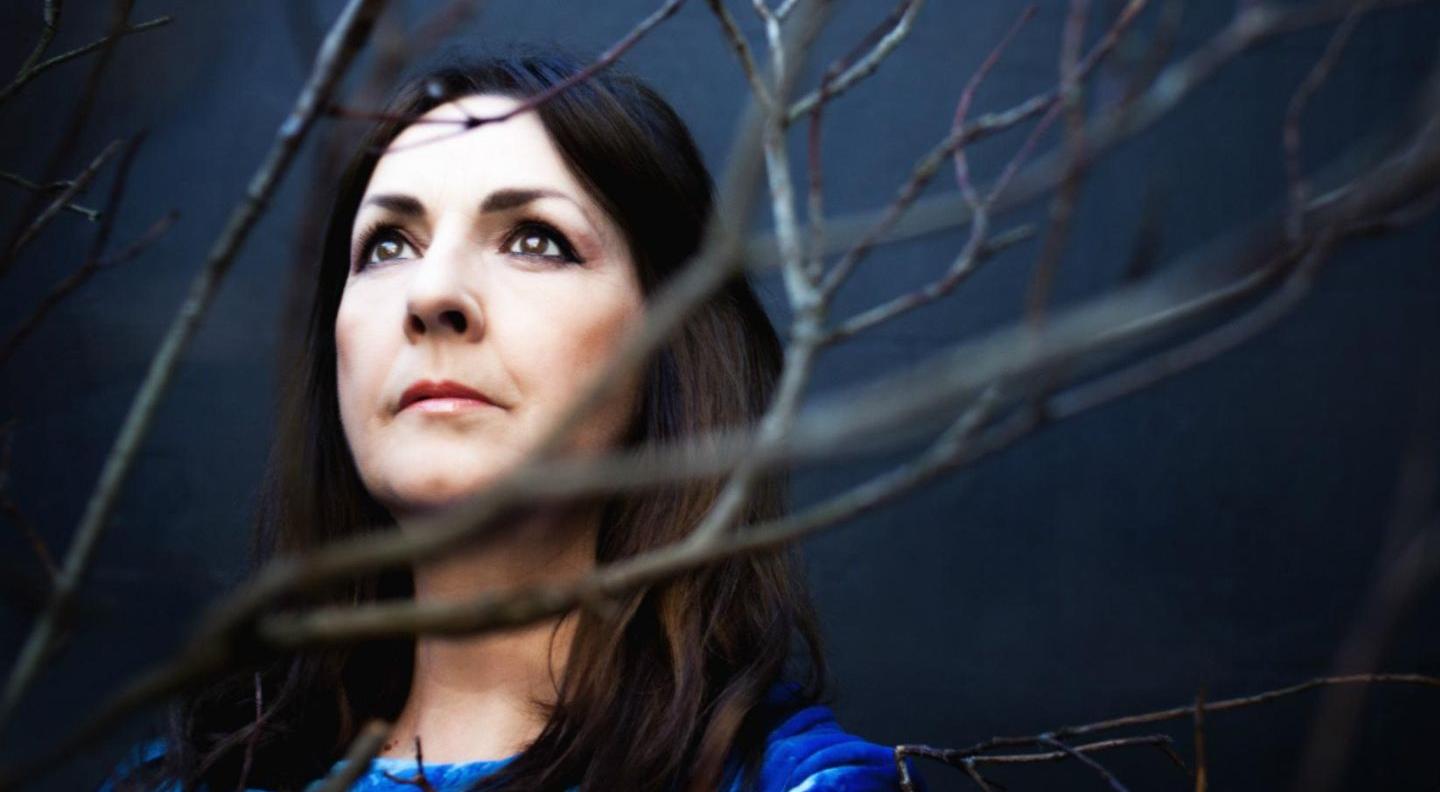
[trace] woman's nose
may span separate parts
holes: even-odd
[[[414,268],[407,292],[407,313],[405,331],[411,341],[427,338],[451,337],[460,340],[478,340],[483,332],[484,319],[473,282],[475,262],[470,261],[464,244],[444,243],[437,239]]]

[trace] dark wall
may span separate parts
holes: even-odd
[[[1141,394],[1044,430],[1021,444],[806,543],[809,568],[826,627],[844,725],[878,742],[953,745],[1186,703],[1201,689],[1214,699],[1289,684],[1330,670],[1336,647],[1361,617],[1380,565],[1406,450],[1418,444],[1432,461],[1440,378],[1440,284],[1433,219],[1383,239],[1345,243],[1298,311],[1245,347]],[[148,129],[114,233],[122,245],[171,208],[182,220],[145,257],[99,276],[58,308],[0,373],[0,420],[16,419],[10,492],[53,549],[63,550],[151,354],[299,88],[315,43],[303,24],[307,4],[141,1],[135,19],[171,13],[173,24],[122,42],[67,173],[112,139]],[[113,685],[177,644],[202,605],[236,582],[276,401],[277,366],[299,231],[315,168],[313,139],[248,242],[184,361],[116,510],[81,598],[76,635],[30,696],[0,749],[8,760],[53,740]],[[1280,129],[1287,99],[1328,41],[1327,28],[1295,34],[1236,61],[1155,129],[1105,158],[1087,181],[1055,292],[1062,305],[1120,285],[1143,223],[1158,234],[1161,263],[1265,215],[1284,198]],[[824,150],[830,210],[849,213],[886,204],[915,161],[946,132],[963,82],[1019,13],[1020,4],[932,0],[906,44],[870,81],[834,104]],[[1440,8],[1425,4],[1367,17],[1306,117],[1305,160],[1314,167],[1403,118],[1433,61]],[[814,394],[872,377],[1017,318],[1038,248],[1034,240],[1003,254],[951,297],[824,356]],[[622,61],[666,95],[692,127],[712,169],[721,170],[745,92],[744,82],[703,3],[693,2]],[[1435,789],[1440,777],[1429,751],[1440,728],[1440,692],[1412,687],[1373,692],[1345,789]],[[1213,787],[1254,790],[1290,787],[1318,700],[1312,695],[1209,719]],[[459,40],[484,47],[553,42],[593,55],[618,38],[658,2],[566,3],[490,2]],[[41,78],[0,112],[0,169],[39,176],[89,68],[80,60]],[[882,249],[862,268],[836,305],[840,317],[920,284],[948,263],[964,239],[954,230]],[[1045,2],[984,87],[977,110],[1004,108],[1052,84],[1064,4]],[[81,218],[63,216],[25,253],[0,290],[4,332],[83,257],[91,230]],[[0,526],[0,575],[10,596],[0,610],[0,647],[18,646],[43,578],[19,530]],[[1383,668],[1440,674],[1439,600],[1430,592],[1401,620]],[[808,503],[907,458],[902,451],[797,471],[795,500]],[[0,74],[11,75],[39,31],[39,1],[0,5]],[[844,1],[818,44],[823,61],[848,49],[892,4]],[[1109,764],[1134,789],[1181,789],[1189,783],[1158,752],[1131,750]],[[1074,764],[996,772],[1010,789],[1104,788],[1098,776]],[[1187,8],[1174,47],[1185,54],[1227,22],[1233,3],[1195,2]],[[69,4],[57,52],[103,33],[106,4]],[[98,775],[126,736],[105,755],[76,759],[52,788],[79,788]],[[991,176],[1021,139],[1010,133],[974,149],[975,170]],[[11,233],[26,197],[0,183],[0,232]],[[934,789],[965,788],[957,771],[924,764]],[[759,282],[779,322],[787,318],[778,279]],[[1045,219],[1043,203],[1008,216],[1000,225]],[[1092,98],[1112,97],[1120,76],[1102,73]],[[341,3],[313,2],[322,28]],[[1188,757],[1189,724],[1170,730]],[[759,44],[746,2],[733,7]],[[101,203],[109,182],[103,176],[85,202]]]

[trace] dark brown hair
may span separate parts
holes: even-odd
[[[580,613],[557,700],[539,737],[482,788],[652,791],[717,788],[728,773],[742,765],[752,783],[767,734],[786,710],[765,701],[781,680],[794,682],[789,708],[823,699],[826,676],[815,616],[791,550],[737,557],[629,594],[617,602],[619,617]],[[458,97],[486,93],[521,98],[537,95],[578,71],[579,63],[559,55],[529,55],[452,63],[412,79],[398,94],[337,185],[306,340],[274,450],[257,521],[254,562],[300,553],[366,530],[389,530],[394,521],[361,484],[339,422],[333,326],[348,267],[350,227],[379,152],[416,116]],[[148,769],[190,787],[297,789],[327,771],[367,719],[398,716],[407,696],[412,667],[413,638],[298,653],[265,661],[191,696],[173,710],[163,763]],[[568,166],[624,234],[648,299],[697,251],[711,210],[713,186],[692,138],[670,106],[639,80],[605,71],[538,106],[538,115]],[[782,357],[776,334],[748,282],[737,277],[697,312],[649,362],[642,408],[629,443],[661,442],[755,422],[769,401]],[[608,500],[595,550],[602,565],[680,540],[712,506],[720,482],[702,480]],[[358,603],[412,595],[409,570],[393,570],[350,582],[324,600]],[[749,523],[776,517],[784,506],[782,481],[770,478],[755,489],[743,519]]]

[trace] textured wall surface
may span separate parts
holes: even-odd
[[[1301,309],[1248,345],[1153,389],[1040,432],[1018,446],[806,542],[807,561],[827,632],[843,724],[879,742],[951,745],[1186,703],[1202,688],[1212,699],[1289,684],[1330,670],[1337,645],[1363,615],[1392,517],[1404,455],[1440,402],[1440,276],[1433,219],[1388,238],[1345,243]],[[100,275],[60,307],[0,372],[0,420],[16,419],[11,493],[57,553],[65,546],[150,355],[298,89],[317,42],[305,20],[327,25],[340,3],[140,1],[134,19],[173,14],[172,25],[121,42],[69,173],[111,139],[148,129],[115,234],[123,243],[172,207],[181,221],[143,258]],[[0,746],[7,759],[54,739],[117,682],[176,645],[202,607],[240,577],[250,511],[274,419],[282,327],[294,319],[291,280],[315,167],[313,138],[246,246],[180,368],[114,516],[81,599],[74,639],[50,667]],[[1120,285],[1143,223],[1157,233],[1160,263],[1267,215],[1285,196],[1279,133],[1288,97],[1326,45],[1328,28],[1294,34],[1235,61],[1161,124],[1101,161],[1086,184],[1055,292],[1062,305]],[[931,0],[906,45],[868,82],[834,104],[825,149],[829,209],[849,213],[886,204],[915,161],[946,133],[963,82],[1020,11],[1019,3]],[[1430,4],[1368,17],[1306,117],[1306,162],[1314,167],[1403,118],[1434,57],[1440,7]],[[824,355],[813,390],[817,395],[897,368],[1018,317],[1039,243],[1012,248],[949,298]],[[703,3],[695,0],[622,61],[667,96],[691,126],[712,169],[722,169],[746,85]],[[1440,725],[1440,691],[1380,689],[1369,700],[1345,789],[1436,789],[1440,775],[1430,753]],[[1312,696],[1210,718],[1210,771],[1214,789],[1269,790],[1291,786],[1318,700]],[[456,41],[469,48],[552,43],[593,55],[659,3],[493,0]],[[78,61],[41,78],[0,111],[0,169],[34,175],[42,169],[88,69]],[[917,286],[947,264],[964,238],[956,229],[882,249],[839,296],[840,316]],[[1045,2],[981,91],[977,110],[1004,108],[1053,83],[1064,4]],[[83,257],[90,231],[82,218],[60,217],[0,286],[1,333]],[[8,521],[0,529],[0,647],[15,647],[31,621],[24,597],[42,585],[37,562]],[[1439,600],[1432,591],[1402,619],[1382,667],[1440,674]],[[905,459],[906,450],[796,471],[795,500],[807,503]],[[805,81],[889,11],[890,2],[841,1]],[[8,0],[0,9],[0,75],[17,66],[39,29],[39,0]],[[1181,789],[1188,783],[1159,753],[1137,749],[1113,756],[1109,766],[1135,789]],[[997,772],[1010,789],[1103,788],[1100,778],[1075,764]],[[1175,40],[1176,52],[1187,53],[1229,20],[1231,2],[1190,2]],[[57,52],[101,34],[108,4],[69,3]],[[128,737],[56,775],[53,788],[84,788]],[[1022,138],[1014,132],[976,147],[972,163],[991,176]],[[0,232],[10,234],[24,196],[0,183]],[[958,772],[924,764],[934,789],[965,788]],[[778,322],[787,320],[778,279],[758,283]],[[1009,215],[1000,225],[1045,219],[1043,202]],[[1102,74],[1091,99],[1103,102],[1119,78]],[[758,45],[746,2],[734,7]],[[109,180],[102,177],[86,202],[100,203]],[[1188,756],[1188,724],[1171,731]],[[1097,22],[1119,3],[1096,3]]]

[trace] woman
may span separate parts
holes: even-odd
[[[634,79],[605,73],[571,88],[532,111],[466,131],[466,119],[498,115],[574,74],[579,65],[561,57],[540,56],[463,63],[424,74],[399,93],[348,169],[335,198],[299,381],[276,448],[257,533],[256,561],[301,552],[364,530],[417,530],[414,519],[463,498],[504,474],[537,443],[611,356],[626,329],[643,320],[646,302],[697,251],[713,197],[709,176],[683,123],[658,95]],[[459,640],[411,639],[283,656],[204,691],[176,708],[166,739],[150,745],[131,779],[144,788],[167,780],[205,789],[298,789],[327,772],[368,719],[393,722],[392,736],[358,789],[412,789],[421,747],[427,782],[436,789],[616,790],[895,789],[892,752],[842,732],[820,701],[826,676],[814,615],[790,552],[731,559],[627,596],[606,617],[582,611],[526,629]],[[707,480],[610,499],[535,507],[510,516],[502,539],[409,569],[381,573],[326,593],[321,602],[466,599],[486,589],[569,579],[597,566],[680,540],[714,502],[720,482]],[[573,433],[567,452],[588,454],[752,423],[766,406],[782,355],[774,331],[749,286],[738,278],[699,311],[657,356]],[[756,488],[744,522],[772,519],[782,506],[780,481]]]

